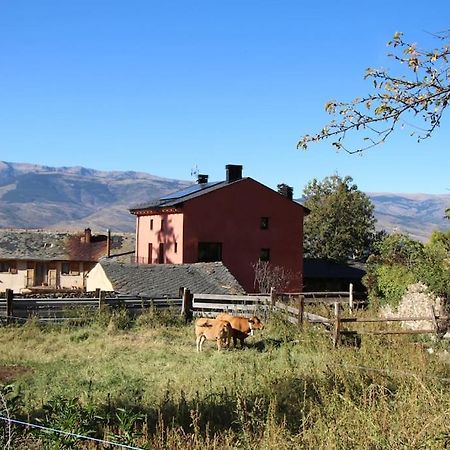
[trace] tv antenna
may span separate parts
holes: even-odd
[[[196,179],[199,173],[199,170],[197,164],[195,166],[191,168],[191,174],[190,172],[192,178]]]

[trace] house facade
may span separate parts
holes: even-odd
[[[86,278],[88,273],[95,265],[100,258],[109,254],[120,253],[134,253],[134,236],[122,234],[111,237],[109,233],[105,235],[93,235],[88,227],[84,232],[76,233],[58,232],[39,230],[16,230],[0,229],[0,292],[10,289],[17,293],[23,292],[27,290],[77,290],[86,288]]]
[[[180,191],[168,195],[154,201],[131,208],[130,212],[136,216],[136,263],[141,264],[177,264],[222,261],[247,292],[255,292],[255,272],[254,265],[259,261],[266,261],[273,267],[282,267],[289,276],[288,291],[299,291],[302,286],[303,258],[303,219],[308,210],[292,199],[292,190],[287,188],[284,195],[269,188],[251,178],[242,178],[242,166],[226,165],[226,181],[208,182],[207,175],[199,175],[198,183]]]

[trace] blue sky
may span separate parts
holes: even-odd
[[[396,31],[403,31],[409,40],[435,46],[428,33],[450,29],[450,1],[437,0],[425,7],[422,1],[399,2],[254,0],[153,1],[149,0],[0,0],[0,160],[59,166],[82,166],[102,170],[126,170],[141,171],[168,178],[191,179],[190,170],[196,166],[212,180],[223,179],[225,164],[243,164],[245,176],[250,176],[273,188],[280,182],[292,185],[298,197],[308,181],[335,173],[352,176],[359,188],[367,192],[406,192],[449,193],[450,142],[450,118],[445,116],[441,127],[430,140],[418,144],[405,133],[399,132],[391,141],[360,156],[336,153],[328,142],[313,145],[305,152],[296,149],[296,143],[303,134],[315,132],[330,119],[323,107],[328,99],[349,100],[368,91],[370,85],[362,79],[366,67],[390,67],[394,65],[386,56],[386,43]]]

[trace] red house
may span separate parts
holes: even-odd
[[[303,219],[308,210],[292,199],[292,189],[285,185],[282,193],[277,192],[252,179],[242,177],[242,166],[234,165],[226,165],[226,180],[219,182],[208,182],[208,175],[198,175],[198,183],[148,203],[131,208],[130,212],[136,216],[136,262],[140,264],[174,264],[217,261],[222,261],[247,292],[255,292],[255,274],[254,265],[259,261],[268,261],[271,267],[283,268],[290,276],[287,290],[298,291],[302,289],[303,255]]]

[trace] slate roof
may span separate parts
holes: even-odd
[[[0,259],[51,261],[57,260],[66,261],[98,261],[101,257],[106,255],[106,235],[98,235],[92,234],[91,243],[84,242],[85,232],[76,233],[35,230],[0,229]],[[111,237],[111,254],[121,254],[134,251],[134,244],[135,238],[134,234],[128,233],[117,234],[113,233]]]
[[[194,184],[184,189],[172,193],[161,198],[149,200],[148,202],[139,204],[131,207],[130,210],[131,213],[144,209],[161,208],[175,206],[194,198],[201,196],[205,194],[224,187],[241,181],[248,178],[241,178],[241,179],[231,182],[224,181],[199,184]],[[198,188],[193,192],[189,192],[189,188]],[[184,196],[184,192],[186,192]]]
[[[366,273],[364,264],[352,262],[346,264],[333,262],[325,259],[315,258],[305,258],[303,269],[304,278],[317,278],[340,279],[361,279]]]
[[[183,189],[164,196],[163,198],[149,200],[148,202],[132,206],[129,210],[132,214],[144,209],[154,209],[177,206],[187,201],[198,197],[233,184],[241,182],[245,180],[251,180],[263,186],[267,189],[273,190],[272,189],[249,177],[244,177],[231,182],[225,181],[212,182],[200,184],[194,184]],[[293,200],[293,202],[304,208],[306,215],[311,211],[296,200]],[[192,187],[193,191],[189,191]]]
[[[179,287],[189,288],[192,293],[225,294],[243,294],[244,290],[225,266],[220,262],[184,264],[159,264],[141,265],[120,263],[108,258],[103,258],[99,261],[115,291],[121,294],[146,296],[151,297],[165,297],[174,298],[179,296]]]

